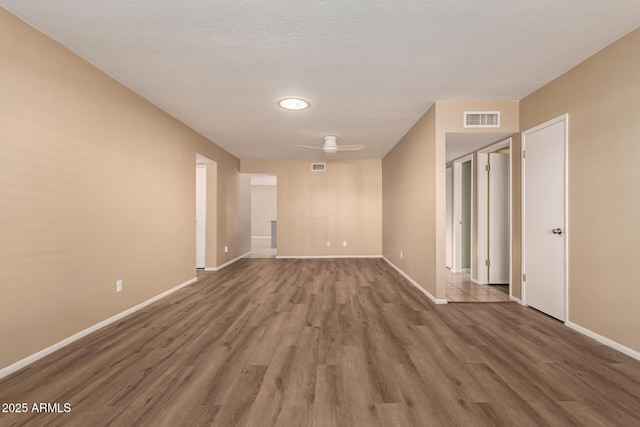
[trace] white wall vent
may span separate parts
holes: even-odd
[[[464,111],[464,128],[495,128],[500,127],[500,111]]]
[[[326,171],[326,164],[324,163],[312,163],[311,166],[311,170],[314,171],[319,171],[323,172]]]

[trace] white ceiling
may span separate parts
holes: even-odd
[[[518,100],[640,25],[640,0],[587,1],[583,0],[333,0],[315,1],[293,0],[144,0],[0,0],[0,4],[239,158],[321,158],[323,153],[296,148],[297,144],[322,146],[322,136],[335,133],[339,144],[366,144],[365,151],[338,154],[342,157],[377,158],[384,156],[435,100]],[[276,100],[287,95],[305,96],[313,105],[307,111],[287,112],[276,107]]]

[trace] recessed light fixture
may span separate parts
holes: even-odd
[[[286,97],[278,100],[277,105],[284,109],[289,110],[302,110],[306,109],[310,107],[310,103],[306,100],[301,98],[293,97]]]

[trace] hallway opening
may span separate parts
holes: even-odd
[[[268,174],[251,174],[251,253],[246,257],[251,258],[275,258],[277,254],[277,176]]]

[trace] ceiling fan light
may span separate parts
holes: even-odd
[[[328,135],[324,137],[324,145],[325,147],[330,146],[336,147],[337,145],[337,136],[332,135]]]
[[[296,111],[308,109],[310,105],[309,101],[301,98],[295,97],[286,97],[278,100],[277,105],[283,109]]]

